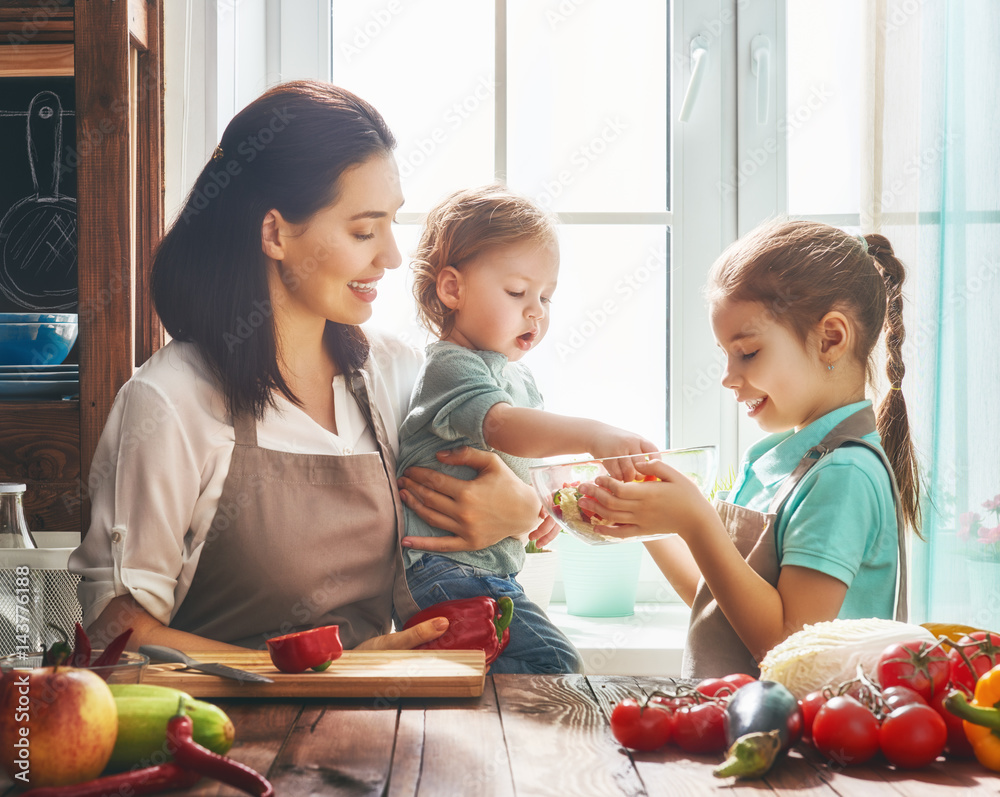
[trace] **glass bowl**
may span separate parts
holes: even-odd
[[[546,511],[556,522],[562,530],[591,545],[600,545],[654,539],[670,535],[658,534],[621,538],[599,534],[594,525],[582,515],[576,505],[575,486],[582,482],[593,482],[597,476],[620,473],[620,463],[625,460],[639,461],[659,459],[682,473],[696,483],[707,498],[714,488],[717,470],[717,450],[715,445],[691,448],[666,450],[650,454],[592,460],[563,462],[536,466],[530,469],[532,483]]]
[[[140,683],[146,667],[150,661],[148,656],[135,652],[125,651],[120,656],[117,664],[89,668],[109,683]],[[42,653],[32,653],[24,655],[7,655],[0,657],[0,671],[21,670],[28,670],[42,667]],[[103,649],[95,649],[91,655],[91,660],[95,660],[103,653]]]

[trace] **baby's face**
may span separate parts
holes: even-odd
[[[510,361],[517,361],[541,341],[548,329],[550,301],[556,287],[559,265],[558,245],[527,241],[522,243],[490,248],[465,264],[460,271],[459,303],[455,315],[455,326],[447,340],[474,350],[496,351],[507,356]]]

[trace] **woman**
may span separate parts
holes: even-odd
[[[389,635],[392,607],[404,619],[417,610],[405,585],[400,554],[401,504],[394,477],[397,433],[421,358],[398,341],[364,333],[357,326],[369,318],[380,278],[402,262],[390,226],[403,200],[393,156],[394,139],[377,111],[347,91],[319,82],[292,82],[271,89],[234,117],[155,255],[152,284],[157,312],[174,340],[154,355],[120,391],[99,443],[91,472],[91,530],[69,564],[83,578],[79,590],[86,625],[99,640],[133,627],[132,647],[153,642],[193,651],[225,644],[261,648],[268,637],[319,625],[339,623],[346,647],[407,649],[439,636],[448,626],[441,618]],[[530,491],[491,454],[467,451],[448,454],[450,462],[473,465],[482,474],[470,484],[418,469],[402,480],[404,501],[426,520],[458,532],[472,549],[535,526],[539,504]],[[550,535],[546,525],[533,536]]]

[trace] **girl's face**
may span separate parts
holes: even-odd
[[[810,338],[805,345],[764,306],[755,302],[738,302],[723,300],[712,304],[711,321],[717,342],[726,354],[726,366],[721,385],[734,391],[737,401],[744,403],[749,417],[753,418],[763,430],[773,433],[802,428],[843,404],[839,392],[831,389],[830,373],[821,355],[819,342]]]
[[[506,355],[510,361],[518,361],[543,339],[549,327],[549,306],[558,279],[559,257],[557,244],[540,244],[535,240],[489,248],[464,264],[461,271],[450,269],[448,296],[441,297],[455,312],[455,324],[449,335],[444,339],[473,350],[488,350]],[[439,295],[442,291],[442,279],[438,278]]]
[[[396,269],[402,262],[391,228],[392,221],[403,200],[396,162],[391,156],[377,155],[343,173],[339,181],[338,198],[334,203],[320,210],[302,224],[290,224],[279,218],[280,258],[276,257],[271,283],[271,299],[286,310],[286,319],[318,324],[327,320],[357,326],[371,317],[371,306],[377,296],[377,285],[387,269]]]

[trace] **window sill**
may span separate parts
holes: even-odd
[[[611,618],[582,617],[568,614],[566,603],[551,603],[547,609],[548,615],[578,648],[584,660],[586,675],[680,676],[682,654],[686,637],[690,609],[681,603],[637,603],[633,616]]]

